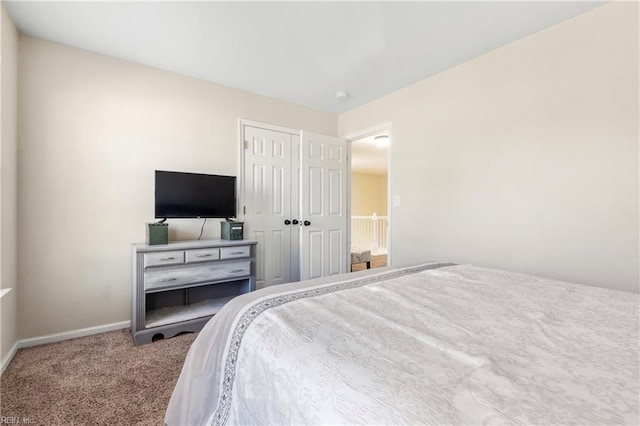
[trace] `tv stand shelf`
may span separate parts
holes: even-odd
[[[196,332],[229,301],[238,295],[255,290],[255,247],[257,240],[202,240],[178,242],[160,245],[134,244],[132,248],[132,312],[131,333],[136,344],[149,343],[159,338],[171,337],[183,332]]]
[[[199,318],[210,317],[219,311],[228,301],[232,300],[235,296],[224,297],[209,299],[186,306],[175,306],[162,308],[151,310],[146,312],[146,326],[149,328],[172,324]]]

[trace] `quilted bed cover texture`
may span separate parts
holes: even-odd
[[[339,281],[325,279],[271,287],[233,299],[207,324],[191,347],[164,419],[168,425],[283,424],[639,424],[639,295],[466,265],[428,263],[411,267],[342,275]]]

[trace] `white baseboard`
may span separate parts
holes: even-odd
[[[2,364],[0,368],[0,374],[2,374],[12,359],[18,349],[57,342],[112,331],[118,330],[130,327],[130,321],[124,321],[120,322],[98,326],[58,333],[32,338],[20,340],[15,344],[7,356],[2,360]]]
[[[13,346],[9,352],[2,361],[0,367],[0,375],[2,375],[14,356],[17,351],[18,347],[18,342],[15,342]]]
[[[52,334],[33,338],[25,339],[18,341],[18,348],[22,348],[58,342],[71,339],[122,329],[130,327],[130,320],[121,322],[92,327],[65,332]]]

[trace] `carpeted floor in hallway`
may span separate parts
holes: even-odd
[[[166,408],[189,348],[197,334],[186,334],[141,346],[134,346],[129,329],[111,332],[45,345],[21,349],[17,353],[0,379],[0,417],[20,417],[20,424],[24,423],[23,419],[29,419],[33,425],[162,425]]]
[[[387,255],[371,255],[371,268],[375,268],[388,266],[387,265]],[[357,271],[361,270],[366,269],[366,264],[364,263],[360,263],[362,264],[354,264],[352,267],[354,272]]]

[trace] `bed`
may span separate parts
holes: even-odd
[[[402,268],[364,271],[332,278],[275,286],[244,295],[229,302],[204,328],[190,349],[164,419],[167,425],[282,424],[639,424],[639,296],[633,294],[467,265],[431,262]]]

